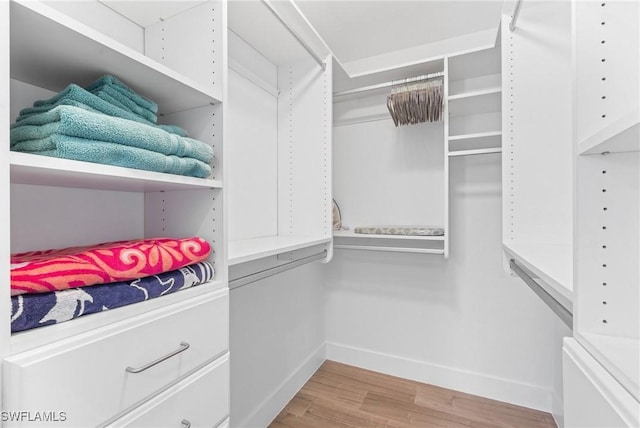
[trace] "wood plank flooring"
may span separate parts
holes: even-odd
[[[480,397],[366,370],[327,360],[288,404],[271,424],[269,428],[355,428],[378,427],[383,428],[435,427],[439,428],[498,427],[555,428],[556,424],[550,414]]]

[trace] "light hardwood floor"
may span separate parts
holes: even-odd
[[[269,428],[349,428],[380,427],[397,428],[420,427],[508,427],[555,428],[556,424],[550,414],[480,397],[366,370],[327,360],[288,404],[271,424]]]

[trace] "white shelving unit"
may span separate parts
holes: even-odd
[[[386,107],[386,98],[391,90],[390,82],[445,71],[445,59],[438,57],[421,63],[382,72],[350,78],[342,69],[336,67],[334,106],[334,194],[342,215],[342,224],[352,228],[371,225],[424,225],[444,228],[444,236],[417,236],[357,234],[350,230],[333,231],[333,248],[339,250],[353,250],[431,254],[448,256],[448,175],[445,170],[447,157],[444,147],[444,132],[446,121],[407,126],[395,127]],[[352,168],[357,164],[357,172]]]
[[[567,422],[580,423],[584,417],[581,412],[586,405],[595,410],[607,406],[613,409],[604,423],[613,424],[620,420],[629,426],[640,426],[640,321],[638,308],[640,300],[640,170],[639,100],[640,82],[640,7],[637,2],[612,1],[608,2],[577,2],[573,3],[574,23],[573,44],[574,50],[575,111],[574,134],[576,180],[576,211],[574,336],[577,341],[573,346],[587,351],[589,357],[572,359],[580,363],[591,358],[597,369],[582,368],[571,378],[565,381],[565,394],[575,404],[567,408]],[[592,402],[584,402],[582,392],[585,381],[597,386],[607,383],[610,388],[598,388]],[[570,354],[572,347],[565,343],[565,352]],[[586,416],[600,417],[590,412]]]
[[[169,16],[158,16],[154,2],[137,3],[131,7],[152,22],[138,23],[136,16],[119,17],[104,4],[96,2],[91,19],[109,16],[114,21],[107,35],[82,22],[82,12],[72,18],[52,3],[17,0],[3,3],[0,15],[6,35],[2,40],[3,65],[0,108],[5,136],[18,111],[65,88],[70,83],[85,85],[106,74],[113,74],[137,92],[159,103],[160,122],[182,126],[192,137],[211,145],[214,150],[213,175],[203,179],[11,152],[7,143],[0,154],[0,196],[11,202],[2,204],[7,233],[0,262],[0,271],[5,278],[4,299],[9,299],[9,253],[138,238],[199,236],[208,241],[213,250],[209,260],[215,267],[215,280],[189,290],[48,326],[11,334],[8,320],[0,328],[3,363],[3,410],[54,408],[68,411],[66,421],[61,426],[93,426],[105,423],[123,423],[159,394],[173,402],[172,415],[162,422],[179,424],[182,417],[198,425],[212,426],[228,417],[228,298],[225,199],[226,183],[223,165],[223,105],[226,81],[226,3],[214,0],[184,6]],[[176,349],[182,341],[190,344],[181,351],[180,363],[173,357],[162,363],[165,370],[128,376],[125,367],[143,365]],[[219,406],[195,413],[186,403],[195,396],[220,396]],[[113,36],[124,30],[136,35],[144,46],[142,50],[116,41]],[[216,327],[205,335],[196,334],[191,326],[197,321]],[[159,420],[162,408],[145,406],[149,420]],[[92,385],[75,389],[74,381],[91,377]],[[44,382],[43,372],[62,374],[58,380]],[[9,305],[4,304],[4,319],[10,320]],[[192,379],[205,378],[215,381],[195,384]],[[139,347],[140,337],[145,337],[145,346]],[[194,57],[191,48],[201,53]],[[103,349],[110,349],[108,359]]]
[[[447,99],[449,116],[447,135],[448,153],[450,157],[501,153],[502,126],[500,113],[502,94],[500,48],[499,46],[448,57],[449,86]]]
[[[265,262],[275,268],[281,265],[277,255],[321,245],[325,261],[330,258],[331,244],[331,111],[332,63],[327,51],[300,14],[287,2],[234,2],[229,5],[229,101],[227,105],[229,140],[228,162],[229,168],[229,264],[234,267],[232,277],[252,275],[253,271],[265,270]],[[235,266],[256,261],[256,269]],[[269,34],[269,42],[265,43],[265,34]],[[303,43],[309,47],[310,53],[305,50]],[[291,34],[296,33],[302,42]]]
[[[572,172],[573,152],[571,141],[572,112],[571,35],[571,12],[569,3],[542,4],[524,2],[518,19],[516,31],[509,31],[510,16],[503,15],[501,48],[502,52],[502,122],[503,126],[502,147],[503,191],[503,243],[506,257],[528,271],[538,285],[571,315],[573,297],[573,176]]]

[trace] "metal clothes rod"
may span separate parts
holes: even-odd
[[[551,295],[545,290],[521,267],[517,263],[514,259],[510,259],[510,267],[541,299],[571,330],[573,327],[573,322],[572,313],[568,310]]]
[[[444,250],[438,249],[412,248],[414,247],[395,247],[373,246],[358,245],[338,244],[339,245],[334,244],[334,249],[360,250],[371,251],[396,252],[418,253],[429,254],[444,254]]]
[[[377,89],[381,89],[394,86],[394,85],[417,82],[425,80],[429,80],[438,77],[444,76],[444,72],[436,72],[421,76],[391,81],[379,84],[362,87],[333,93],[333,96],[336,97],[358,93]]]
[[[515,6],[512,18],[509,25],[509,29],[512,33],[514,31],[516,27],[516,23],[519,15],[523,0],[517,0],[516,6]]]
[[[313,58],[320,66],[324,72],[326,69],[326,64],[307,44],[286,22],[273,7],[268,0],[261,0],[267,7],[270,11],[280,22],[284,27]]]
[[[234,289],[257,281],[283,272],[308,263],[325,258],[326,258],[327,254],[326,250],[322,252],[273,267],[269,268],[229,281],[229,288]]]

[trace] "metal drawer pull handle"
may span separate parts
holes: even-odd
[[[189,428],[191,427],[191,423],[188,420],[184,419],[181,422],[182,426],[185,428]]]
[[[187,350],[191,346],[185,342],[180,342],[180,348],[147,364],[138,368],[128,367],[126,369],[127,372],[134,373],[139,373],[144,371],[172,357],[178,354]]]

